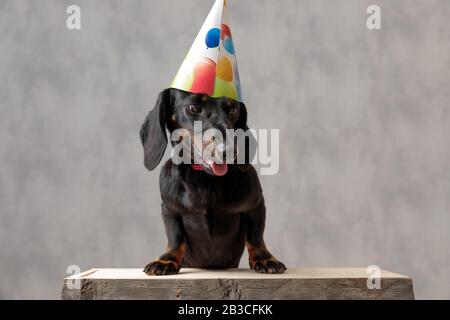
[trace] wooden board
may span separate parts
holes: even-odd
[[[134,299],[167,300],[175,299],[190,300],[216,299],[225,300],[289,299],[287,300],[312,299],[414,299],[413,286],[412,281],[409,277],[386,271],[381,272],[381,288],[369,290],[367,284],[368,275],[365,268],[289,268],[286,273],[281,275],[259,274],[246,269],[218,270],[182,269],[178,275],[168,276],[148,276],[139,269],[92,269],[65,279],[62,291],[62,299],[91,299],[95,300],[114,299]]]

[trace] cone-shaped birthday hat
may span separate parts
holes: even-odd
[[[176,76],[171,85],[172,88],[178,89],[194,93],[203,93],[213,97],[220,97],[225,96],[242,102],[242,95],[238,68],[232,36],[227,13],[227,0],[216,0],[215,3],[201,29]]]

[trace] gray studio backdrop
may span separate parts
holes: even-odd
[[[231,22],[250,123],[253,128],[280,128],[280,173],[262,178],[268,211],[266,238],[270,249],[289,266],[308,267],[365,267],[372,264],[413,277],[417,298],[450,298],[450,215],[450,73],[450,5],[448,0],[282,0],[230,0]],[[82,269],[94,267],[141,267],[164,250],[166,242],[159,210],[158,171],[150,173],[144,167],[138,130],[158,93],[170,83],[212,5],[210,0],[71,0],[0,0],[0,298],[58,298],[68,265],[78,265]],[[66,28],[66,7],[71,4],[79,4],[82,11],[82,30],[73,32]],[[382,10],[382,30],[370,31],[366,28],[367,6],[376,3]],[[244,256],[242,266],[248,266]]]

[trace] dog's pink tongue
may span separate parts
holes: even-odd
[[[213,172],[216,176],[219,176],[221,177],[227,174],[228,168],[227,164],[216,164],[214,161],[211,165],[211,168]]]

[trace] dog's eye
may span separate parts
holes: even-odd
[[[197,113],[196,114],[202,113],[203,109],[202,110],[202,106],[198,105],[189,105],[188,108],[189,111],[193,113]]]
[[[235,119],[236,121],[239,115],[239,107],[235,106],[234,106],[230,108],[229,115],[230,118],[235,121]]]

